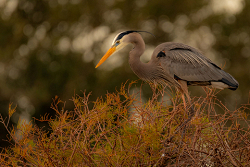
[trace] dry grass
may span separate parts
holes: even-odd
[[[85,93],[81,96],[76,95],[72,98],[75,108],[71,111],[64,111],[65,105],[57,96],[53,101],[52,107],[56,112],[56,119],[50,119],[47,114],[41,118],[40,121],[47,121],[50,126],[50,130],[44,130],[31,123],[21,122],[17,128],[8,129],[9,119],[16,109],[10,106],[9,113],[9,118],[3,119],[1,116],[0,121],[5,125],[9,133],[8,137],[13,146],[4,149],[0,155],[0,166],[6,166],[106,166],[227,166],[250,166],[250,125],[245,112],[249,110],[249,104],[243,105],[234,111],[230,111],[216,98],[216,94],[214,90],[208,89],[206,97],[196,97],[192,98],[193,106],[196,112],[195,116],[189,125],[183,139],[179,133],[175,134],[173,140],[169,142],[165,142],[166,139],[172,136],[175,130],[187,117],[187,113],[183,106],[181,99],[178,95],[170,99],[172,105],[166,105],[165,101],[157,100],[163,95],[160,91],[153,89],[153,96],[144,104],[135,98],[139,94],[128,94],[131,84],[127,85],[122,85],[120,90],[114,93],[107,93],[105,98],[99,98],[94,102],[89,102],[88,98],[91,95]],[[216,113],[218,107],[225,112],[221,114]],[[93,108],[89,108],[89,103],[93,103]]]

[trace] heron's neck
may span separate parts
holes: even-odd
[[[129,58],[129,63],[138,63],[137,61],[141,62],[140,61],[140,58],[142,54],[143,54],[145,49],[145,44],[143,40],[142,42],[134,43],[134,48],[130,51]]]
[[[138,41],[133,42],[134,46],[134,48],[130,51],[129,56],[129,62],[130,66],[133,71],[139,78],[147,80],[146,75],[147,71],[150,70],[147,63],[144,63],[140,61],[140,58],[141,56],[144,52],[145,48],[145,44],[142,38],[140,38],[136,40]]]

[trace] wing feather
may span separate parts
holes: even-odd
[[[182,80],[200,82],[221,81],[223,78],[236,85],[238,85],[238,83],[231,75],[227,73],[222,70],[209,59],[207,57],[203,56],[201,52],[194,48],[184,44],[178,43],[168,43],[168,42],[160,45],[156,48],[152,56],[152,59],[160,62],[161,67],[165,70],[167,74],[174,78],[174,74],[175,75],[182,79]],[[158,52],[164,52],[166,56],[157,57]]]

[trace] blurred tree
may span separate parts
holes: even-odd
[[[250,63],[250,43],[249,36],[250,32],[249,17],[250,2],[246,0],[170,0],[166,1],[130,0],[53,0],[0,0],[0,54],[0,102],[1,115],[7,116],[9,101],[17,104],[17,112],[13,118],[13,123],[17,123],[19,118],[30,121],[32,117],[37,117],[46,113],[54,114],[50,107],[51,100],[56,94],[64,100],[70,99],[74,93],[81,94],[81,90],[92,91],[91,99],[104,95],[107,91],[111,92],[129,79],[134,80],[138,79],[130,69],[127,62],[128,54],[126,50],[112,57],[98,69],[94,68],[101,57],[108,49],[115,35],[122,30],[136,29],[149,31],[157,36],[155,37],[143,34],[147,47],[143,61],[149,60],[154,47],[162,42],[171,41],[186,43],[199,49],[208,57],[235,77],[240,83],[239,89],[234,92],[227,90],[221,92],[219,96],[225,102],[233,107],[248,100],[250,77],[248,67]],[[146,97],[151,91],[147,85],[143,90]],[[196,92],[197,88],[192,88],[192,95],[200,95],[202,91]],[[1,133],[0,138],[5,138],[5,134]],[[0,143],[4,147],[7,143]]]

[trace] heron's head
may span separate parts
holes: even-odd
[[[130,43],[129,36],[129,34],[136,32],[140,32],[138,31],[126,31],[119,33],[114,39],[114,40],[111,47],[101,59],[97,65],[96,64],[96,68],[100,66],[104,61],[114,53],[120,50]]]

